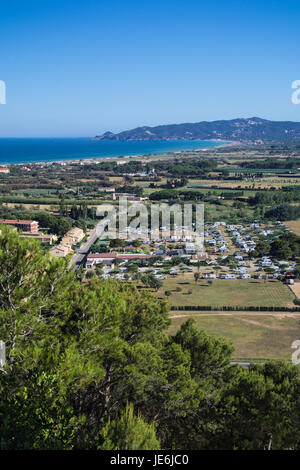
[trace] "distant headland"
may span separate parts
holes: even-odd
[[[196,123],[189,123],[165,125],[161,125],[154,127],[146,126],[124,131],[119,133],[105,132],[104,134],[96,136],[94,140],[132,141],[136,141],[140,140],[145,141],[166,140],[164,141],[177,140],[212,140],[216,141],[220,140],[246,142],[250,143],[283,142],[287,141],[291,142],[300,141],[300,122],[282,121],[271,121],[256,117],[251,118],[211,121],[212,122],[204,121]]]

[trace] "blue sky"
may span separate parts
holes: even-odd
[[[291,103],[291,82],[300,78],[299,48],[300,44],[300,2],[292,0],[281,1],[273,0],[234,0],[207,2],[188,0],[154,0],[144,1],[108,0],[12,1],[0,3],[0,79],[5,81],[7,88],[7,105],[0,105],[0,137],[27,136],[92,136],[106,130],[119,131],[142,125],[152,125],[257,116],[269,119],[300,121],[300,106]]]

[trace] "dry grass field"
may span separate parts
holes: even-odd
[[[289,221],[285,222],[285,225],[296,234],[299,236],[300,234],[300,218],[299,220]]]
[[[293,351],[291,345],[294,340],[300,339],[300,314],[274,314],[256,313],[252,312],[250,313],[212,313],[183,315],[171,313],[172,323],[169,329],[169,334],[174,334],[177,330],[188,318],[193,317],[196,322],[196,326],[200,329],[204,329],[210,334],[223,337],[232,343],[235,349],[233,357],[243,359],[247,358],[280,359],[289,360]]]

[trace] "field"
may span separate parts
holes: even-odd
[[[160,296],[164,296],[165,291],[171,291],[169,298],[170,304],[176,306],[205,306],[209,305],[218,307],[223,306],[265,306],[290,307],[294,306],[293,301],[295,297],[289,288],[281,282],[276,280],[270,280],[266,281],[262,280],[246,279],[239,280],[239,279],[230,280],[226,279],[219,279],[213,280],[211,285],[205,280],[199,280],[196,284],[191,273],[186,275],[164,280],[163,286],[159,292]],[[182,291],[176,292],[176,287],[180,287]]]
[[[37,209],[38,210],[45,210],[50,211],[55,209],[58,208],[58,205],[52,204],[54,205],[44,204],[34,204],[22,203],[22,207],[27,210]],[[12,208],[20,206],[20,204],[18,203],[3,203],[3,207],[4,206],[11,208]]]
[[[235,350],[232,357],[241,359],[251,358],[274,359],[282,359],[289,360],[293,351],[291,347],[292,342],[300,338],[300,314],[276,314],[248,313],[243,314],[237,313],[228,314],[220,313],[195,314],[191,315],[175,315],[171,313],[172,323],[169,329],[169,334],[174,334],[177,330],[188,318],[192,317],[195,319],[197,327],[204,329],[209,333],[216,336],[222,336],[233,343]]]
[[[292,231],[297,235],[299,236],[300,234],[300,220],[295,220],[293,221],[289,221],[285,222],[285,225]]]
[[[298,281],[296,281],[295,284],[290,286],[291,290],[292,290],[296,297],[300,298],[300,282]]]

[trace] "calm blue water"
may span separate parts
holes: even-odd
[[[24,163],[48,161],[70,160],[77,159],[99,158],[135,155],[155,154],[165,152],[187,150],[192,150],[202,148],[210,148],[224,144],[224,142],[198,141],[127,141],[123,142],[113,141],[93,141],[88,138],[0,138],[0,164]]]

